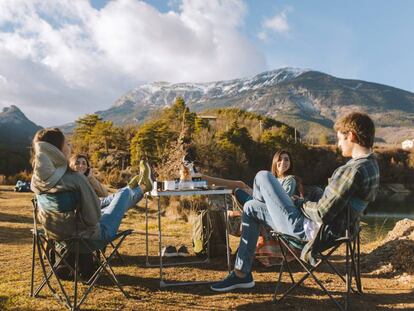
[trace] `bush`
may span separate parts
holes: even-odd
[[[105,181],[105,183],[110,185],[110,186],[118,189],[126,186],[129,174],[128,174],[117,169],[113,169],[107,174],[104,181]]]

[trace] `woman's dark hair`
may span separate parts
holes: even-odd
[[[35,143],[40,142],[46,142],[51,144],[60,150],[62,150],[65,139],[65,137],[62,131],[58,128],[46,128],[38,131],[36,133],[33,139],[32,144],[32,164],[34,167],[34,147]]]
[[[285,150],[286,149],[281,149],[276,152],[273,157],[271,171],[274,176],[278,177],[282,177],[283,176],[279,176],[277,169],[277,163],[280,159],[281,155],[284,154],[288,155],[290,161],[290,165],[289,169],[285,172],[285,175],[293,175],[293,170],[294,170],[292,157],[289,151]]]
[[[65,138],[64,134],[62,132],[59,128],[46,128],[38,131],[35,135],[33,139],[33,144],[40,141],[47,142],[53,145],[60,150],[62,150]]]
[[[74,169],[75,164],[78,159],[83,158],[86,162],[87,163],[87,167],[90,168],[90,163],[87,155],[82,153],[79,153],[72,156],[71,157],[69,162],[72,169]]]

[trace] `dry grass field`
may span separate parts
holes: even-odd
[[[213,293],[207,285],[188,286],[159,289],[159,268],[145,268],[145,230],[143,202],[138,207],[129,211],[122,225],[122,229],[131,228],[136,232],[126,240],[121,250],[125,263],[117,261],[113,268],[132,297],[127,299],[104,278],[90,295],[83,307],[86,310],[298,310],[336,310],[327,297],[321,294],[316,285],[310,280],[290,297],[275,307],[271,302],[271,296],[274,289],[276,277],[276,268],[267,269],[256,267],[254,273],[256,285],[254,289],[222,294]],[[42,291],[40,299],[29,298],[30,271],[32,239],[30,230],[32,226],[31,194],[14,193],[10,186],[0,186],[0,310],[63,310],[62,306],[57,303],[46,288]],[[359,296],[351,295],[351,310],[388,310],[393,309],[414,310],[414,283],[411,279],[379,277],[371,274],[363,273],[363,284],[366,294]],[[167,280],[218,280],[226,275],[224,258],[212,260],[210,264],[167,268],[165,276]],[[183,221],[171,221],[164,217],[163,224],[165,235],[164,243],[176,245],[185,244],[191,249],[191,226]],[[151,230],[150,245],[152,262],[157,260],[156,212],[152,209],[150,215],[150,226]],[[328,270],[320,276],[339,298],[343,286]],[[237,248],[237,238],[232,238],[232,250]],[[363,244],[363,251],[367,252],[373,247]],[[286,276],[283,285],[286,289],[288,279]],[[295,272],[295,278],[302,272]],[[36,279],[40,279],[39,272]]]

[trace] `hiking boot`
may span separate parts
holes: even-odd
[[[161,252],[161,256],[164,257],[177,257],[177,250],[175,246],[173,246],[169,245],[169,246],[164,247]]]
[[[182,257],[188,257],[190,255],[186,246],[184,245],[182,245],[178,248],[177,252],[177,256]]]
[[[139,185],[139,181],[141,178],[141,171],[139,174],[134,176],[128,183],[128,187],[132,189],[135,188],[137,188]]]
[[[213,291],[224,292],[239,288],[250,288],[254,287],[255,283],[254,281],[251,273],[249,273],[243,278],[238,278],[234,271],[233,271],[222,281],[214,284],[210,287]]]
[[[141,176],[138,183],[143,193],[150,192],[153,188],[154,181],[153,181],[151,168],[148,162],[143,160],[141,160],[139,165],[140,171],[140,176]]]

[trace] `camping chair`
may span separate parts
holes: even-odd
[[[111,280],[127,298],[129,298],[115,274],[110,264],[116,255],[118,250],[125,238],[133,232],[133,230],[127,230],[120,232],[110,241],[96,240],[85,239],[79,235],[78,228],[78,220],[74,222],[73,236],[64,240],[54,240],[48,237],[44,229],[38,228],[37,219],[37,215],[40,204],[41,207],[54,206],[60,212],[68,212],[73,211],[75,214],[75,219],[79,219],[78,202],[78,194],[74,192],[63,192],[54,194],[41,194],[32,199],[34,226],[32,230],[33,239],[30,296],[37,297],[43,288],[47,285],[54,297],[61,303],[70,310],[78,310],[104,272],[108,275]],[[83,280],[86,287],[81,297],[78,288],[78,284],[80,277],[80,265],[79,258],[81,253],[88,253],[93,255],[94,261],[99,264],[95,271],[87,280]],[[57,267],[64,267],[69,270],[73,279],[73,295],[70,294],[69,288],[65,288],[63,283],[57,272]],[[36,252],[39,261],[43,278],[35,290],[34,286],[34,279]],[[103,250],[109,244],[113,246],[111,253],[107,257]],[[52,280],[55,280],[57,284],[57,290],[52,285]],[[74,258],[74,264],[70,259],[71,254]]]
[[[301,259],[297,252],[298,250],[302,250],[308,242],[289,235],[273,231],[273,235],[279,243],[283,259],[280,269],[277,283],[274,294],[273,302],[278,303],[283,299],[291,292],[300,285],[310,276],[329,297],[340,310],[348,310],[348,299],[350,292],[363,294],[361,279],[360,266],[360,236],[359,215],[355,223],[351,224],[350,217],[351,206],[347,206],[347,215],[345,236],[338,238],[321,250],[316,250],[317,259],[316,263],[312,265]],[[342,305],[335,299],[331,293],[315,275],[316,270],[325,262],[331,269],[345,284],[346,292],[344,305]],[[344,277],[334,264],[330,260],[331,255],[344,243],[346,246],[345,269],[345,275]],[[288,252],[295,259],[294,262],[298,262],[301,267],[305,270],[306,274],[299,280],[295,281],[287,257]],[[279,298],[277,298],[283,272],[285,265],[289,274],[292,283],[291,287],[284,292]],[[356,290],[352,286],[352,280],[355,280]]]

